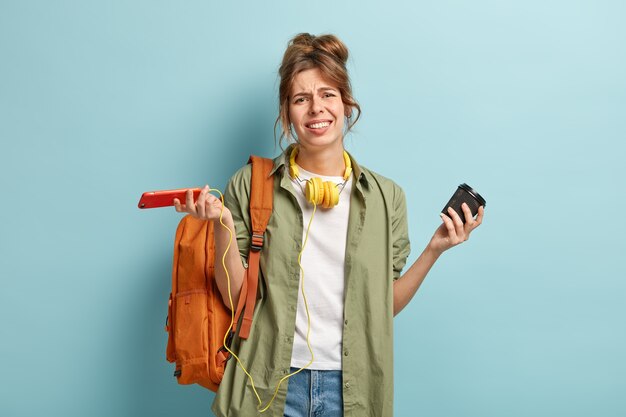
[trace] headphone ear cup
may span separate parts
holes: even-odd
[[[327,182],[323,182],[323,199],[322,206],[325,208],[330,208],[332,207],[331,202],[331,193],[329,185],[329,182],[325,181]]]
[[[338,205],[339,201],[339,190],[337,184],[333,183],[330,183],[329,186],[330,197],[331,207]]]
[[[323,187],[323,182],[321,178],[317,177],[313,178],[315,184],[316,198],[316,204],[319,205],[323,203],[324,196]]]
[[[322,203],[323,199],[323,183],[321,179],[317,177],[314,177],[306,181],[306,185],[305,196],[307,201],[312,204],[318,205]]]
[[[323,182],[323,198],[322,207],[329,209],[334,207],[338,204],[339,200],[339,193],[337,185],[335,183],[328,181]]]
[[[310,179],[306,181],[305,186],[305,197],[307,201],[311,204],[315,204],[316,197],[315,196],[315,187],[313,182],[312,179]]]
[[[337,184],[330,181],[322,181],[322,179],[318,177],[314,177],[306,181],[305,190],[305,199],[311,204],[320,205],[324,208],[332,208],[339,203],[339,190]]]

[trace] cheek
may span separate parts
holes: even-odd
[[[295,124],[299,119],[299,113],[295,107],[290,107],[287,113],[289,118],[290,123]]]
[[[344,117],[347,117],[348,109],[343,103],[344,102],[340,101],[336,104],[335,109],[335,114],[340,115]]]
[[[348,109],[343,104],[338,105],[336,110],[337,120],[338,124],[344,124],[346,118],[348,114]]]
[[[337,119],[337,129],[343,130],[344,129],[345,121],[344,117],[341,117]]]

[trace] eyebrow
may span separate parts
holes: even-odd
[[[338,91],[336,88],[330,87],[321,87],[319,88],[318,88],[317,92],[329,91],[333,91],[337,92]],[[296,97],[302,95],[306,96],[311,94],[307,92],[299,92],[295,94],[291,97]]]

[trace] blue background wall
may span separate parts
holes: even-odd
[[[488,201],[485,222],[467,243],[443,255],[410,305],[396,318],[395,401],[397,416],[626,416],[626,325],[624,246],[624,163],[626,131],[626,7],[624,1],[486,1],[353,2],[77,1],[0,1],[0,222],[0,339],[0,415],[5,416],[207,416],[212,397],[202,388],[177,386],[164,356],[166,335],[163,329],[169,287],[173,233],[180,216],[170,209],[140,211],[135,206],[142,191],[209,184],[221,188],[250,153],[275,155],[272,128],[276,114],[277,70],[287,40],[300,31],[337,33],[351,49],[350,67],[355,93],[365,111],[347,145],[361,163],[396,180],[407,192],[414,260],[440,222],[438,212],[461,181],[474,186]]]

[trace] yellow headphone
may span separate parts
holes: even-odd
[[[331,208],[335,206],[339,203],[339,184],[329,181],[324,181],[318,177],[314,177],[306,181],[305,190],[305,197],[308,202],[314,205],[320,205],[324,208]],[[294,146],[291,152],[289,160],[289,173],[292,178],[300,180],[298,167],[295,160],[299,150],[299,146]],[[343,150],[343,157],[346,168],[343,177],[344,181],[348,180],[352,172],[351,161],[347,152]]]

